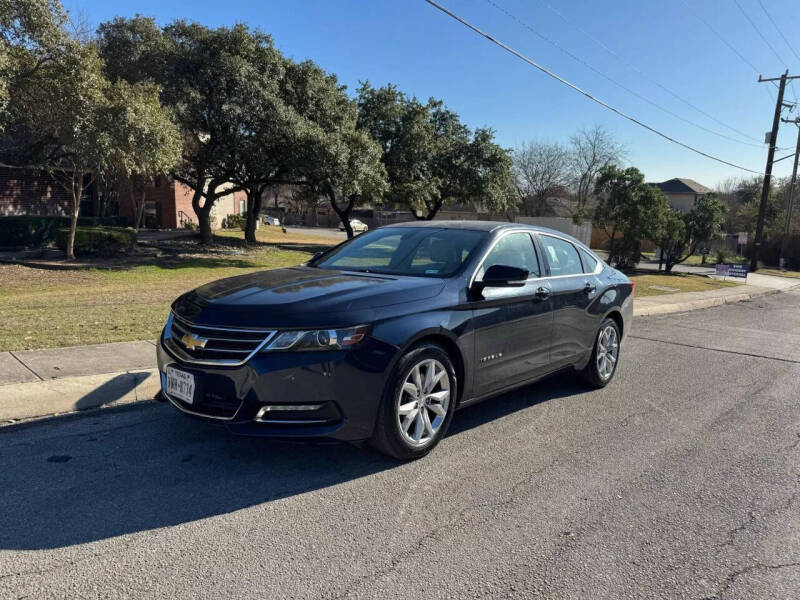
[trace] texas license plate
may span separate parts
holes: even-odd
[[[167,387],[166,391],[168,395],[181,400],[189,404],[193,403],[195,387],[195,379],[193,374],[168,366],[166,372]]]

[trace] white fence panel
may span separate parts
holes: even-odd
[[[516,221],[520,223],[550,228],[561,232],[576,238],[588,247],[591,241],[592,226],[590,222],[585,222],[580,226],[574,223],[571,218],[559,217],[535,217],[517,216]]]

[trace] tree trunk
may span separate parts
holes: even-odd
[[[136,223],[135,228],[137,231],[142,227],[142,223],[145,210],[145,192],[144,185],[139,193],[138,207],[137,205]]]
[[[145,206],[145,187],[144,182],[140,180],[137,176],[132,176],[129,180],[131,203],[134,209],[134,228],[138,231],[142,224]]]
[[[615,258],[615,242],[616,228],[614,228],[611,233],[609,241],[609,254],[608,261],[610,265]]]
[[[72,208],[70,217],[70,229],[68,235],[66,247],[66,258],[69,260],[75,260],[74,248],[74,244],[77,226],[77,222],[79,214],[81,196],[83,189],[83,172],[74,172],[72,178],[71,188],[72,196]]]
[[[202,188],[196,188],[192,200],[193,209],[198,219],[201,243],[206,245],[211,243],[213,238],[210,221],[210,210],[213,203],[206,198],[201,207],[200,202],[203,198],[202,193]]]
[[[340,208],[336,200],[336,195],[334,190],[329,185],[325,191],[333,209],[339,217],[344,228],[348,239],[351,239],[355,236],[350,222],[350,212],[351,212],[355,202],[355,196],[351,196],[344,208]]]
[[[247,210],[245,232],[245,242],[254,244],[257,243],[256,234],[257,221],[262,205],[262,188],[258,187],[251,190],[247,190]]]
[[[440,200],[435,202],[432,206],[426,204],[426,208],[428,209],[427,213],[423,217],[416,216],[416,211],[414,211],[415,216],[417,220],[433,220],[443,205],[443,201]]]

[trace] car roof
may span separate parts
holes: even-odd
[[[573,240],[573,236],[551,228],[527,224],[496,221],[470,220],[421,220],[417,221],[410,221],[384,225],[385,228],[404,227],[426,227],[444,229],[465,229],[491,232],[504,229],[520,229],[553,234]],[[577,239],[576,242],[580,243]]]

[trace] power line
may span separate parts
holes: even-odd
[[[686,9],[690,12],[702,23],[721,41],[735,54],[758,75],[762,74],[752,62],[739,52],[737,48],[729,42],[706,20],[698,13],[684,0],[680,0]],[[776,97],[772,95],[769,88],[764,88],[774,103]]]
[[[780,63],[788,67],[772,45],[768,40],[762,33],[755,23],[744,10],[738,0],[733,0],[739,9],[742,14],[745,18],[750,24],[762,40],[769,48],[775,56]]]
[[[762,33],[755,23],[744,10],[738,0],[734,0],[735,3],[744,17],[750,24],[764,43],[768,46],[779,62],[788,68],[787,64],[778,53],[766,37]],[[791,81],[790,86],[794,100],[795,105],[798,100],[793,81]]]
[[[480,29],[454,13],[432,0],[424,0],[430,5],[457,21],[479,35],[485,38],[521,60],[529,64],[554,79],[622,117],[644,128],[669,141],[710,159],[750,173],[760,174],[760,172],[732,163],[709,154],[677,140],[616,108],[563,78]]]
[[[758,0],[758,2],[761,7],[763,11],[787,46],[797,59],[800,61],[800,55],[794,48],[790,43],[776,23],[762,2]]]
[[[660,105],[612,78],[579,57],[553,40],[549,38],[499,5],[493,0],[485,0],[491,5],[522,26],[528,29],[538,37],[559,50],[603,78],[634,96],[667,114],[690,125],[722,138],[745,145],[755,147],[762,147],[763,143],[755,144],[737,139],[704,126],[688,119]]]
[[[771,51],[780,63],[784,66],[788,68],[786,63],[777,52],[773,46],[760,30],[760,29],[745,11],[738,0],[733,0],[742,14],[765,44]],[[795,102],[797,104],[797,96],[792,83],[790,85]]]
[[[800,57],[783,33],[762,2],[758,0],[758,2],[762,10],[767,17],[786,45],[799,61]],[[796,90],[794,86],[794,81],[791,81],[790,86],[791,87],[795,103],[797,103],[798,99]]]
[[[758,143],[759,147],[763,145],[759,139],[744,132],[728,124],[702,109],[652,78],[649,75],[623,56],[616,52],[600,40],[593,35],[572,22],[561,12],[545,0],[540,0],[547,8],[558,16],[566,23],[571,26],[580,33],[587,37],[604,50],[622,62],[646,80],[657,86],[675,98],[704,116],[714,121],[724,127],[740,135]]]

